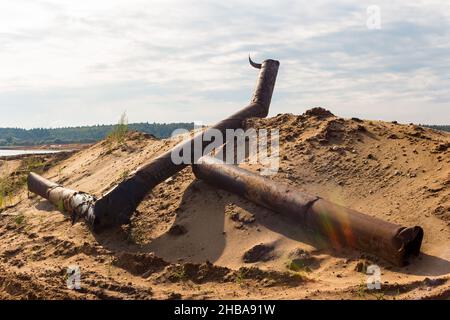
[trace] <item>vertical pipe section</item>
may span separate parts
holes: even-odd
[[[191,163],[195,163],[201,155],[196,157],[194,153],[194,145],[202,145],[202,150],[208,145],[209,141],[204,141],[203,136],[208,130],[214,129],[219,130],[224,134],[227,129],[234,129],[243,128],[245,120],[252,117],[267,117],[279,67],[279,61],[269,59],[260,64],[255,64],[250,59],[250,63],[260,71],[255,90],[249,105],[229,117],[218,123],[206,131],[195,136],[193,138],[183,142],[139,168],[122,182],[108,192],[95,203],[95,215],[93,223],[94,229],[99,229],[111,226],[129,223],[130,217],[148,192],[160,183],[185,168],[188,164],[184,163],[180,164],[174,164],[172,160],[172,154],[181,154],[183,150],[192,150],[191,159]]]
[[[309,230],[317,232],[329,240],[334,247],[349,246],[378,256],[396,265],[402,266],[406,264],[410,255],[419,255],[423,234],[422,228],[417,226],[409,228],[387,222],[335,204],[316,196],[307,194],[293,187],[276,182],[232,165],[224,163],[220,160],[206,155],[200,159],[198,164],[193,166],[195,176],[212,185],[226,190],[243,197],[255,203],[290,217]]]

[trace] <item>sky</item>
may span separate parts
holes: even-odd
[[[299,114],[312,107],[325,107],[338,116],[432,124],[450,124],[450,0],[384,1],[308,1],[280,0],[276,1],[104,0],[32,0],[0,0],[0,127],[54,127],[116,123],[122,113],[127,112],[129,122],[178,122],[195,121],[207,124],[220,120],[248,104],[259,72],[250,67],[247,60],[249,53],[257,63],[269,58],[280,60],[281,65],[269,115],[288,112]]]

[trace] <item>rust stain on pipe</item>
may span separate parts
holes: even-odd
[[[297,189],[284,184],[275,182],[271,180],[211,157],[205,156],[200,159],[200,163],[193,166],[195,176],[210,184],[243,197],[255,203],[290,217],[306,228],[320,234],[330,240],[331,244],[336,247],[347,246],[362,250],[376,255],[398,266],[404,266],[407,262],[409,257],[419,254],[424,232],[421,227],[417,226],[409,228],[387,222],[335,204],[316,196],[305,193]]]

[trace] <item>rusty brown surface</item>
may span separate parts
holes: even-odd
[[[335,247],[352,247],[378,256],[396,265],[402,266],[406,264],[410,256],[419,255],[423,234],[423,229],[417,226],[409,228],[387,222],[325,200],[319,197],[305,193],[293,187],[279,183],[229,164],[225,164],[220,160],[207,156],[200,159],[200,163],[193,166],[196,177],[205,181],[210,184],[246,198],[255,203],[290,217],[300,225],[307,229],[318,233],[329,240],[330,244]]]

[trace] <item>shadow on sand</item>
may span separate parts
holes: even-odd
[[[182,225],[189,231],[181,236],[173,236],[166,232],[144,245],[140,245],[130,242],[126,232],[119,228],[104,231],[93,236],[105,248],[115,253],[125,252],[134,253],[148,253],[152,252],[164,259],[171,262],[183,261],[197,263],[202,263],[206,261],[215,262],[223,255],[228,237],[224,232],[226,207],[232,203],[236,206],[253,214],[256,219],[256,224],[282,236],[301,243],[307,243],[321,252],[340,258],[358,258],[362,252],[346,248],[339,250],[332,248],[329,243],[319,235],[305,230],[295,221],[254,204],[246,200],[225,191],[215,189],[201,181],[194,181],[185,191],[180,205],[183,209],[175,218],[174,224]],[[423,253],[419,257],[413,258],[410,265],[402,268],[396,267],[382,260],[374,259],[375,263],[394,272],[404,274],[426,276],[440,276],[450,273],[450,261]],[[54,206],[47,201],[40,201],[35,207],[40,210],[55,211]],[[242,255],[242,251],[235,254]]]

